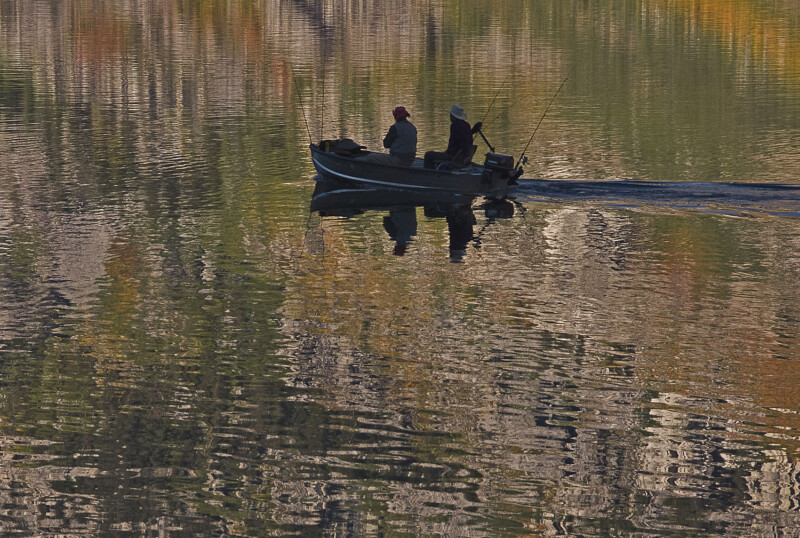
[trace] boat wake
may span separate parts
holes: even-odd
[[[670,182],[623,181],[586,181],[521,179],[509,195],[521,202],[557,202],[572,201],[599,202],[611,205],[627,207],[654,206],[675,209],[738,215],[769,214],[783,217],[800,218],[800,184],[750,183]]]

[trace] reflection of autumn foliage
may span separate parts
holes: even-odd
[[[268,513],[273,499],[287,507],[315,497],[312,478],[337,475],[343,489],[383,490],[399,517],[427,508],[447,522],[467,496],[508,503],[506,518],[543,533],[560,534],[533,511],[553,509],[562,521],[587,521],[642,508],[643,529],[657,532],[677,488],[686,501],[674,519],[682,526],[688,512],[704,517],[718,485],[745,492],[755,504],[713,516],[772,526],[764,491],[789,487],[786,513],[797,506],[799,306],[797,221],[771,214],[742,218],[668,208],[522,199],[514,219],[491,222],[482,213],[461,264],[449,263],[447,223],[418,213],[419,229],[404,259],[391,256],[394,241],[373,213],[346,220],[309,215],[311,178],[302,105],[316,137],[313,112],[326,111],[325,127],[365,141],[382,135],[396,98],[410,106],[422,137],[443,131],[454,93],[478,118],[514,67],[493,111],[506,110],[504,136],[529,137],[520,117],[538,118],[570,61],[582,60],[551,116],[570,128],[549,128],[548,171],[585,179],[647,166],[698,173],[695,159],[709,159],[717,172],[741,152],[741,132],[755,131],[765,147],[796,128],[775,113],[762,122],[747,115],[734,95],[740,88],[758,95],[761,81],[797,76],[799,57],[793,23],[748,1],[682,0],[588,2],[440,0],[105,0],[66,2],[0,2],[0,118],[14,125],[0,136],[0,220],[13,230],[0,248],[0,279],[16,300],[1,312],[28,318],[31,352],[4,362],[0,419],[35,428],[69,417],[102,458],[85,466],[126,503],[141,496],[151,504],[149,471],[164,488],[164,501],[185,514],[211,498],[227,509],[213,520],[241,523],[239,534],[258,533],[241,521]],[[12,478],[35,481],[31,495],[0,496],[26,514],[105,495],[93,483],[54,473],[60,500],[35,473],[9,473]],[[88,213],[108,225],[108,241],[82,227],[45,234],[41,214]],[[407,473],[431,473],[442,466],[452,492],[430,490],[427,477],[403,492]],[[47,252],[62,237],[81,234],[73,257]],[[137,475],[132,488],[116,492],[120,469]],[[794,147],[782,154],[792,165],[771,165],[783,172],[799,165]],[[46,367],[35,383],[16,383],[41,363]],[[321,490],[313,509],[341,502]],[[63,530],[82,518],[47,516]],[[98,275],[76,262],[91,252]],[[81,270],[83,302],[69,277]],[[344,500],[345,509],[357,514],[367,503]],[[160,453],[139,463],[138,446]],[[785,95],[773,103],[788,108],[798,99]],[[381,501],[372,516],[389,523]],[[178,515],[173,528],[193,534]],[[674,179],[656,169],[649,177]]]
[[[157,46],[161,42],[167,55],[186,58],[194,56],[202,42],[208,40],[218,44],[223,44],[255,61],[261,57],[262,27],[261,11],[248,2],[206,1],[202,3],[175,1],[146,3],[145,10],[122,10],[111,3],[81,3],[72,10],[68,21],[73,29],[78,59],[82,61],[93,63],[118,59],[138,52],[144,56],[159,53]],[[161,38],[152,43],[147,40],[152,37]]]
[[[82,63],[92,65],[100,65],[106,60],[116,61],[120,56],[124,56],[126,52],[129,33],[119,20],[99,18],[93,20],[83,21],[76,28],[75,42],[76,58]]]
[[[800,353],[796,320],[800,314],[800,300],[794,280],[799,275],[782,258],[785,247],[796,248],[791,234],[764,234],[769,240],[754,243],[736,226],[714,219],[655,219],[649,232],[660,247],[657,259],[659,296],[646,310],[642,331],[652,331],[645,339],[651,345],[661,342],[655,353],[646,350],[640,369],[644,379],[666,379],[672,384],[664,389],[688,397],[701,393],[705,402],[717,402],[714,412],[735,424],[752,420],[746,411],[768,410],[767,416],[759,416],[758,423],[765,424],[776,443],[796,452],[800,447],[797,439],[783,432],[800,430],[800,398],[797,390],[800,374],[794,364]],[[740,439],[750,436],[732,427],[727,435]]]
[[[797,26],[790,24],[785,14],[771,11],[764,7],[757,7],[755,2],[743,0],[726,1],[688,0],[661,0],[664,11],[678,18],[684,18],[691,33],[709,34],[716,35],[716,40],[722,43],[728,43],[731,50],[737,53],[743,61],[752,61],[764,64],[764,68],[785,78],[793,78],[800,75],[800,50],[797,50],[797,41],[791,38]]]

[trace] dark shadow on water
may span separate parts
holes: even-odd
[[[318,178],[309,208],[323,217],[340,217],[349,218],[372,211],[389,212],[383,218],[383,226],[390,239],[395,242],[393,254],[401,256],[406,253],[409,244],[417,234],[417,208],[422,207],[424,216],[430,219],[444,218],[448,226],[450,259],[454,262],[462,261],[471,242],[478,244],[480,231],[476,236],[474,228],[477,223],[473,207],[477,197],[458,193],[436,192],[421,192],[391,189],[376,189],[354,188],[346,184]],[[489,223],[497,219],[510,218],[514,215],[514,206],[510,201],[491,199],[477,206],[484,211]]]

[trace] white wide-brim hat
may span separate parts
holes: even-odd
[[[450,114],[455,117],[462,120],[466,120],[467,116],[462,106],[454,103],[450,110]]]

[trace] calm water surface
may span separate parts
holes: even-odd
[[[403,2],[105,0],[90,2],[0,1],[0,503],[0,533],[10,535],[370,535],[795,536],[800,534],[800,74],[800,10],[793,0],[502,1],[407,0]],[[395,105],[407,106],[420,133],[420,152],[446,145],[449,107],[459,101],[501,152],[519,155],[563,80],[567,79],[527,151],[526,176],[505,203],[320,196],[307,148],[309,140],[344,136],[378,149]]]

